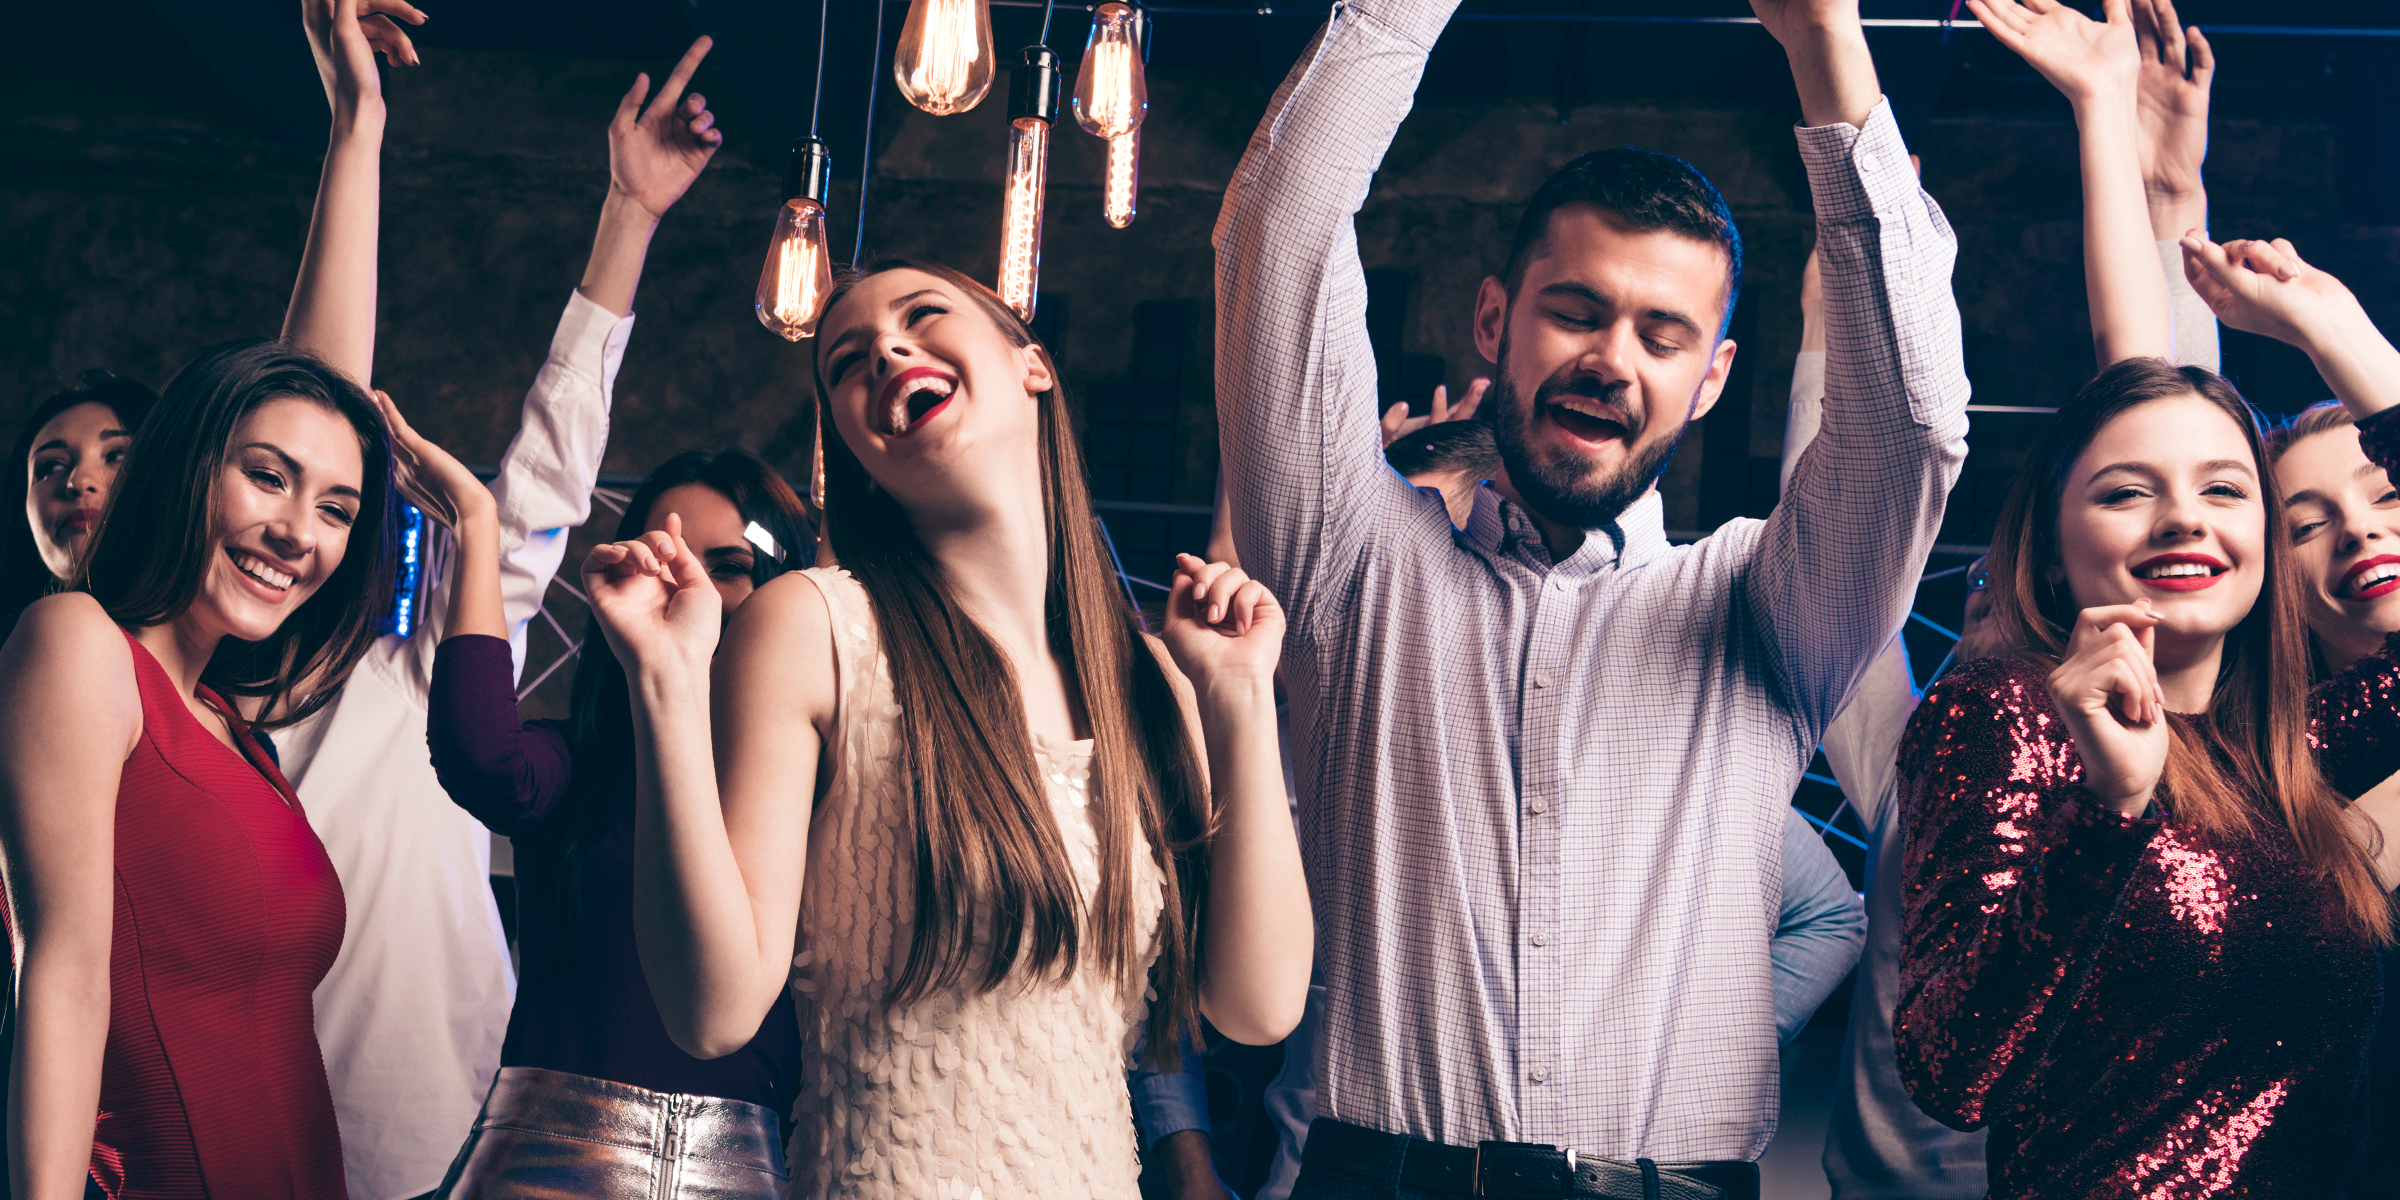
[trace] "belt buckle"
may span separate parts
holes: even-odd
[[[1548,1200],[1565,1194],[1565,1187],[1572,1184],[1572,1167],[1562,1177],[1543,1181],[1547,1187],[1520,1177],[1503,1180],[1497,1188],[1489,1186],[1485,1153],[1487,1149],[1522,1150],[1559,1161],[1571,1161],[1569,1154],[1550,1144],[1500,1141],[1482,1141],[1475,1146],[1471,1196],[1483,1200]]]

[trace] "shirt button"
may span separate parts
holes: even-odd
[[[1537,797],[1531,800],[1528,805],[1531,812],[1537,814],[1545,812],[1547,807],[1546,800]]]
[[[1553,591],[1564,592],[1568,590],[1568,584],[1564,579],[1553,576],[1549,582]]]
[[[1863,174],[1875,172],[1880,167],[1880,158],[1876,153],[1869,151],[1862,151],[1858,157],[1857,163],[1859,171]]]
[[[1551,679],[1549,675],[1545,674],[1537,674],[1533,681],[1536,688],[1546,688],[1550,686]]]
[[[1545,946],[1547,942],[1547,938],[1545,933],[1538,931],[1532,934],[1531,939],[1532,943],[1536,946]]]
[[[1543,1067],[1535,1067],[1531,1073],[1531,1079],[1535,1084],[1546,1083],[1548,1075],[1547,1069]]]

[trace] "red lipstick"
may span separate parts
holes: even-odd
[[[2400,589],[2400,573],[2393,573],[2364,588],[2357,588],[2358,581],[2374,569],[2389,564],[2400,564],[2400,555],[2386,554],[2361,560],[2345,573],[2336,592],[2337,597],[2346,600],[2369,600],[2376,599]]]
[[[2188,592],[2202,590],[2214,585],[2231,568],[2220,560],[2204,554],[2179,552],[2159,555],[2134,566],[2132,572],[2136,579],[2150,587],[2173,592]],[[2206,572],[2174,574],[2157,577],[2146,576],[2145,572],[2181,565],[2196,565],[2207,568]]]

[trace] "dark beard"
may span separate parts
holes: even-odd
[[[1632,454],[1619,469],[1598,479],[1588,478],[1588,464],[1580,461],[1542,463],[1535,460],[1528,444],[1530,427],[1539,403],[1555,395],[1585,395],[1599,400],[1614,398],[1587,378],[1550,378],[1537,389],[1536,403],[1526,403],[1514,390],[1508,367],[1509,345],[1504,333],[1492,397],[1497,402],[1493,424],[1498,452],[1513,487],[1531,509],[1547,520],[1589,529],[1610,525],[1662,475],[1689,424],[1677,430],[1675,436],[1646,447],[1639,443],[1648,422],[1627,429],[1623,439]]]

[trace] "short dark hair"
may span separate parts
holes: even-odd
[[[1738,298],[1744,263],[1741,237],[1721,193],[1699,170],[1680,158],[1631,146],[1589,152],[1568,163],[1544,182],[1528,200],[1513,237],[1503,281],[1512,296],[1521,282],[1528,257],[1547,234],[1552,214],[1565,207],[1586,206],[1604,211],[1638,232],[1664,231],[1715,244],[1726,254],[1728,266],[1725,312],[1718,336],[1722,337]]]
[[[1434,424],[1391,442],[1384,451],[1388,462],[1399,475],[1410,478],[1436,471],[1474,471],[1479,478],[1491,478],[1500,472],[1500,459],[1492,427],[1482,420],[1459,420]]]
[[[146,419],[123,466],[73,587],[91,593],[118,624],[136,629],[175,619],[197,599],[216,552],[220,478],[239,423],[248,413],[273,400],[292,399],[313,403],[345,418],[357,434],[363,461],[361,501],[344,557],[317,592],[258,643],[225,638],[202,674],[202,681],[226,696],[264,697],[259,724],[271,728],[299,721],[334,700],[351,670],[377,638],[394,599],[392,582],[397,553],[390,444],[381,416],[362,387],[312,354],[284,343],[255,339],[224,343],[202,353],[178,372]],[[305,680],[310,692],[294,699],[294,685]]]
[[[91,369],[79,376],[75,387],[52,394],[34,407],[24,420],[12,454],[10,470],[23,479],[39,431],[60,414],[86,403],[101,403],[115,414],[119,427],[132,434],[159,396],[150,387],[100,369]],[[59,586],[40,554],[30,523],[12,518],[0,532],[0,638],[5,638],[22,610]]]

